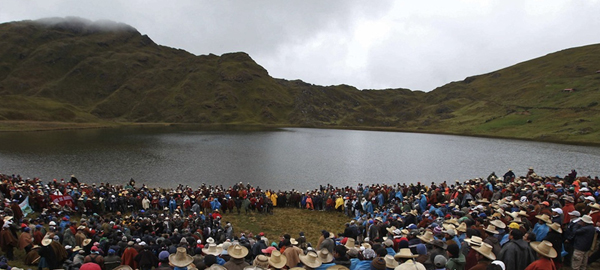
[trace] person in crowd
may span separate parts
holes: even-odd
[[[523,240],[523,232],[518,229],[511,229],[509,235],[509,241],[502,248],[498,257],[499,260],[503,261],[507,268],[508,269],[523,270],[531,263],[535,260],[535,254],[527,242]]]
[[[586,269],[589,253],[592,247],[592,245],[596,231],[591,217],[589,215],[585,215],[580,218],[579,222],[580,228],[575,231],[573,239],[573,245],[574,251],[572,257],[571,267],[573,270]]]
[[[531,246],[537,253],[538,259],[526,267],[525,270],[557,270],[555,263],[552,259],[556,258],[558,255],[551,242],[545,240],[541,242],[532,242]]]
[[[460,252],[460,250],[457,244],[452,244],[447,246],[447,253],[448,259],[446,264],[446,268],[449,270],[465,270],[466,259],[464,254]]]

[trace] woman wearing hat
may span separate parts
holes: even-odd
[[[554,248],[550,242],[543,240],[545,241],[539,242],[531,242],[531,246],[537,253],[538,259],[525,268],[525,270],[555,270],[560,268],[556,268],[555,263],[551,260],[557,257],[557,252]]]

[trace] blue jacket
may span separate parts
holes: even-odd
[[[540,242],[541,241],[545,238],[548,233],[549,229],[549,227],[545,224],[536,223],[532,231],[532,232],[536,234],[536,241]]]

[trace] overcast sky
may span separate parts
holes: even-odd
[[[561,1],[550,0],[486,1],[482,0],[400,1],[356,1],[350,0],[304,1],[222,1],[179,0],[175,1],[124,0],[83,1],[79,0],[47,0],[41,1],[1,0],[0,22],[74,16],[92,20],[109,20],[129,24],[159,44],[185,50],[197,55],[213,53],[219,55],[229,52],[245,51],[275,78],[300,79],[306,82],[321,85],[347,84],[363,89],[404,88],[427,91],[450,82],[461,80],[468,76],[486,73],[566,48],[600,43],[600,0],[583,0]]]

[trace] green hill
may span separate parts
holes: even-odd
[[[600,45],[593,45],[562,51],[487,74],[472,77],[445,85],[427,93],[405,89],[361,90],[345,85],[327,87],[273,78],[247,54],[240,52],[221,55],[194,55],[185,51],[158,45],[132,27],[122,24],[61,18],[0,24],[0,97],[4,106],[0,106],[0,123],[5,126],[33,121],[81,125],[116,123],[180,123],[323,127],[398,130],[506,137],[569,142],[600,143],[598,106],[600,82]],[[566,88],[574,88],[575,92],[562,92]]]

